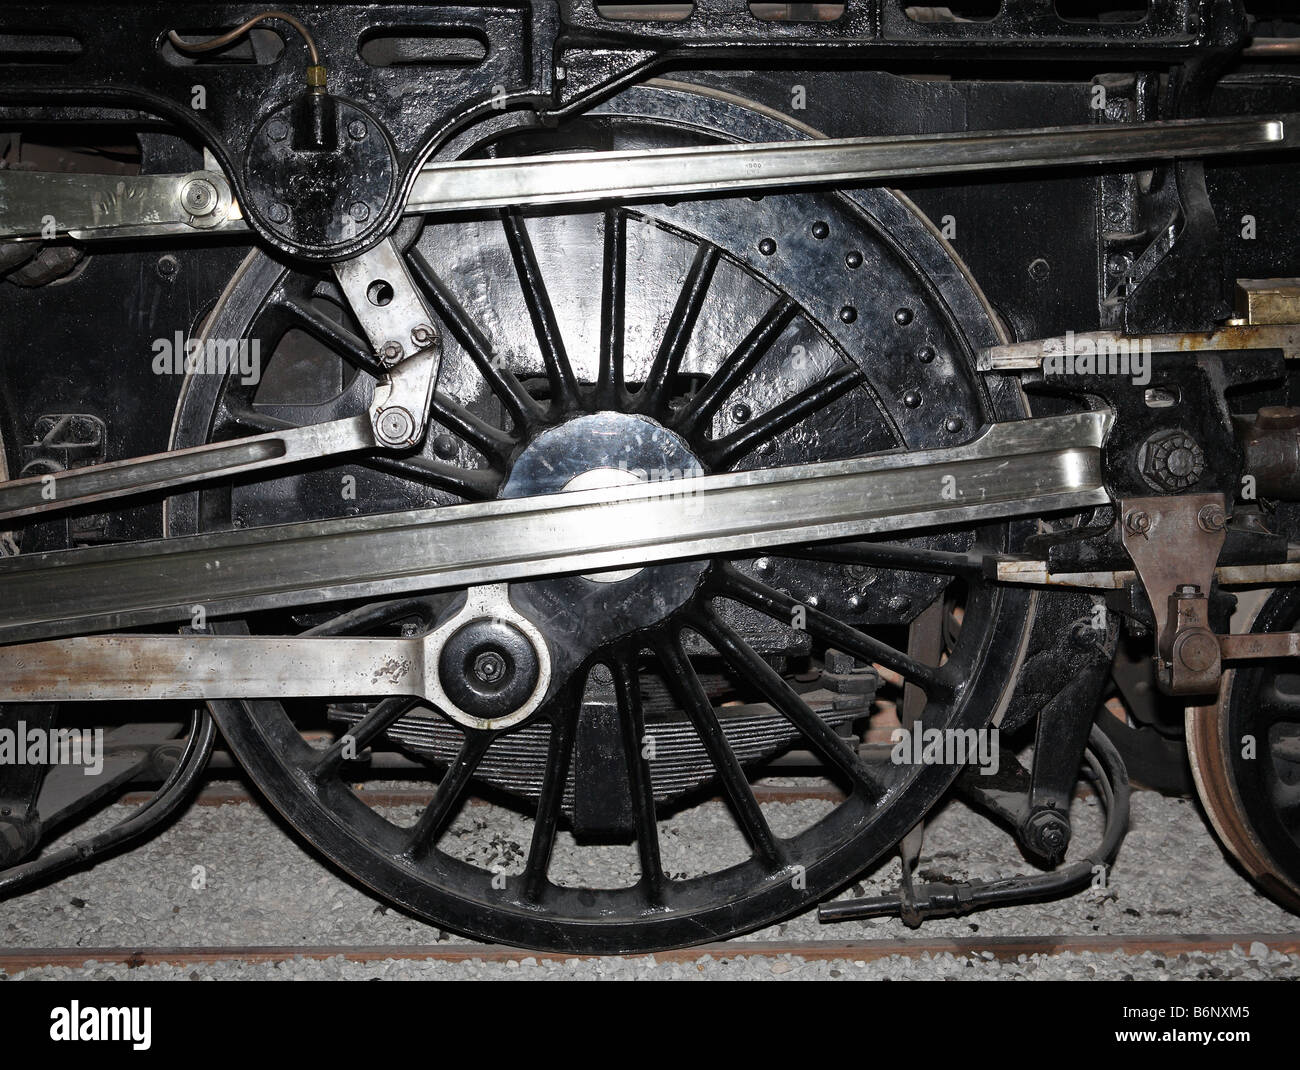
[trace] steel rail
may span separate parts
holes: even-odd
[[[809,961],[869,962],[892,957],[918,958],[947,955],[1015,962],[1022,956],[1092,953],[1138,955],[1149,951],[1167,957],[1187,953],[1229,952],[1258,944],[1289,955],[1300,954],[1300,936],[1290,933],[1249,932],[1220,934],[1189,934],[1057,935],[978,937],[903,937],[886,939],[774,941],[741,939],[644,954],[625,954],[618,958],[647,962],[694,962],[707,957],[720,961],[750,957],[794,957]],[[465,941],[456,943],[371,945],[342,944],[301,946],[269,945],[57,947],[16,947],[0,949],[0,969],[9,974],[49,967],[81,968],[90,964],[136,968],[150,966],[198,966],[223,962],[272,963],[339,958],[351,962],[419,961],[457,963],[560,962],[610,957],[576,952],[547,952]]]
[[[268,608],[541,578],[545,575],[618,569],[666,560],[751,551],[760,548],[1081,508],[1109,501],[1101,470],[1101,447],[1113,418],[1108,412],[1090,412],[988,425],[972,441],[952,448],[881,453],[854,459],[445,507],[9,557],[0,561],[0,643],[190,619],[197,605],[209,616]]]

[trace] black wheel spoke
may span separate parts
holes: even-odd
[[[463,498],[474,500],[494,499],[500,484],[500,475],[488,469],[467,469],[421,457],[400,458],[384,455],[372,454],[359,456],[356,462],[364,467],[410,479],[428,486],[444,490]]]
[[[336,355],[352,364],[377,376],[386,374],[367,341],[320,311],[289,296],[281,296],[274,304],[289,321],[326,346]]]
[[[409,258],[416,281],[435,312],[463,348],[507,413],[517,432],[527,431],[540,421],[542,410],[509,370],[502,368],[491,344],[460,303],[434,271],[420,252],[414,249]]]
[[[849,778],[855,790],[861,791],[871,800],[879,799],[884,793],[884,787],[878,782],[849,742],[838,734],[787,684],[785,680],[732,629],[714,614],[703,612],[691,617],[689,623],[749,682],[755,685],[773,707],[795,727],[821,757]]]
[[[433,415],[443,424],[452,430],[463,440],[483,455],[494,468],[501,469],[507,465],[510,452],[514,445],[513,438],[479,418],[440,392],[434,391],[431,408]]]
[[[782,547],[770,551],[768,556],[797,558],[837,564],[856,565],[973,579],[983,577],[983,557],[978,554],[967,554],[902,544],[855,541],[849,542],[814,544],[798,547]]]
[[[691,397],[672,419],[673,428],[686,438],[703,438],[714,413],[770,349],[798,312],[798,306],[787,297],[775,302],[740,344],[721,364],[700,390]]]
[[[503,223],[521,288],[549,379],[553,403],[562,411],[574,410],[580,406],[580,392],[567,354],[524,220],[517,212],[509,211],[503,213]]]
[[[1258,708],[1259,722],[1264,724],[1285,723],[1300,723],[1300,695],[1290,690],[1300,684],[1300,678],[1293,674],[1280,674],[1273,677],[1269,685],[1260,689]],[[1288,687],[1285,691],[1279,685],[1282,680],[1286,680]]]
[[[533,832],[524,872],[524,895],[533,902],[539,898],[545,885],[560,819],[563,799],[572,755],[580,702],[569,690],[557,705],[557,713],[551,727],[543,784],[538,801]]]
[[[783,864],[780,848],[761,810],[745,772],[730,745],[708,697],[678,637],[661,638],[654,649],[665,670],[666,680],[670,689],[689,717],[717,773],[734,813],[755,856],[769,868],[775,870]]]
[[[855,366],[845,365],[816,383],[764,413],[734,432],[710,444],[704,451],[704,460],[715,469],[729,469],[740,458],[817,411],[829,405],[862,382],[864,377],[862,371]]]
[[[1289,829],[1300,831],[1300,784],[1287,785],[1275,780],[1270,786],[1271,798],[1277,815],[1282,824]]]
[[[435,846],[442,833],[455,815],[476,769],[494,738],[490,733],[472,730],[466,733],[464,743],[439,784],[434,797],[411,831],[406,850],[407,856],[417,860],[427,855]]]
[[[698,249],[679,292],[677,300],[643,387],[636,396],[635,405],[638,411],[653,415],[667,415],[675,380],[708,292],[720,253],[714,245],[702,244]]]
[[[599,369],[595,389],[595,402],[597,408],[620,409],[625,405],[624,362],[626,296],[626,216],[622,209],[614,207],[605,211]]]
[[[333,773],[346,759],[348,750],[354,756],[359,754],[384,731],[420,702],[418,697],[394,696],[383,700],[376,704],[365,717],[354,725],[321,754],[311,773],[318,778]]]
[[[634,828],[641,868],[641,881],[652,903],[661,903],[664,884],[655,802],[649,766],[642,753],[646,731],[640,696],[639,683],[632,651],[623,651],[612,666],[624,750],[630,781]]]
[[[230,402],[222,405],[221,414],[223,422],[258,434],[289,430],[301,425],[257,411],[245,404]]]
[[[400,598],[366,604],[343,613],[323,623],[302,632],[302,636],[321,636],[359,634],[411,616],[420,616],[425,623],[429,623],[432,615],[427,600],[419,598]]]
[[[949,696],[952,689],[942,668],[923,664],[902,651],[804,604],[727,564],[718,570],[716,582],[720,593],[788,625],[798,616],[802,616],[805,630],[829,645],[867,661],[880,663],[918,686],[931,698]]]

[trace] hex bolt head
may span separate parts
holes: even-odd
[[[401,360],[404,355],[404,349],[400,342],[395,340],[391,340],[386,342],[381,346],[378,354],[381,362],[389,365],[394,364]]]
[[[1124,522],[1127,532],[1131,535],[1146,535],[1151,529],[1151,520],[1149,514],[1141,510],[1132,510],[1125,517]]]
[[[1071,838],[1071,829],[1064,816],[1052,810],[1042,809],[1033,814],[1025,830],[1025,837],[1031,846],[1045,857],[1054,861],[1058,860],[1063,856]]]
[[[266,129],[267,136],[271,141],[276,142],[282,141],[287,137],[289,132],[287,123],[280,119],[275,119],[267,124]]]
[[[418,349],[426,348],[436,340],[437,334],[434,328],[427,324],[419,324],[411,331],[411,340],[414,346]]]
[[[433,441],[434,454],[443,460],[451,460],[456,454],[457,449],[455,440],[451,435],[445,434],[438,434]]]
[[[348,136],[354,140],[362,140],[367,136],[368,132],[366,125],[361,119],[354,119],[348,124],[347,128]]]
[[[1216,533],[1224,531],[1226,527],[1227,519],[1224,509],[1217,505],[1205,505],[1198,513],[1197,523],[1202,530],[1208,533]]]
[[[390,444],[401,444],[407,442],[410,438],[414,429],[414,422],[412,416],[406,409],[399,407],[384,409],[377,423],[377,431],[382,440]]]
[[[475,677],[483,683],[494,683],[503,678],[507,670],[505,659],[498,651],[486,651],[479,654],[474,661],[473,670]]]
[[[287,206],[280,202],[274,202],[267,208],[267,216],[270,221],[276,224],[283,224],[287,222],[290,214]]]
[[[1201,477],[1207,468],[1205,455],[1198,443],[1182,429],[1170,429],[1154,433],[1139,447],[1139,466],[1143,477],[1154,489],[1171,492],[1190,489]]]
[[[350,216],[357,222],[363,222],[369,218],[370,214],[370,209],[368,205],[363,202],[356,202],[351,205],[349,212]]]

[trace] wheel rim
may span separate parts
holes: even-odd
[[[1292,910],[1300,910],[1300,676],[1286,670],[1290,662],[1278,659],[1236,668],[1224,674],[1217,704],[1187,710],[1187,736],[1198,792],[1221,839],[1264,890]],[[1300,590],[1286,587],[1272,592],[1249,625],[1250,632],[1294,631],[1300,624]]]
[[[488,871],[451,856],[437,846],[480,764],[512,734],[466,733],[415,833],[396,826],[361,802],[339,776],[338,746],[323,757],[304,742],[284,704],[214,702],[214,713],[241,762],[292,824],[335,861],[386,897],[447,927],[488,939],[558,950],[631,951],[679,946],[762,926],[832,892],[900,838],[948,786],[957,769],[936,764],[866,780],[827,726],[751,646],[719,609],[736,605],[787,622],[796,603],[781,587],[808,586],[809,559],[792,555],[753,562],[657,565],[641,571],[689,588],[678,604],[646,625],[631,622],[577,646],[575,681],[525,725],[548,725],[546,769],[527,861],[498,888]],[[489,343],[420,247],[427,234],[407,234],[415,274],[462,359],[444,366],[443,392],[477,373],[496,406],[497,421],[452,398],[439,398],[424,455],[372,464],[364,509],[407,508],[411,480],[430,505],[509,493],[510,479],[541,437],[597,414],[635,413],[678,437],[710,472],[826,458],[826,449],[923,448],[962,441],[985,420],[1023,415],[1019,393],[1008,389],[990,399],[970,369],[972,348],[997,338],[987,313],[929,229],[888,192],[867,190],[851,199],[820,195],[811,220],[805,203],[787,197],[608,210],[601,215],[603,315],[586,373],[574,374],[572,315],[565,335],[530,231],[541,217],[486,222],[501,229],[537,345],[533,368],[541,388],[524,389],[527,367],[503,372]],[[965,625],[943,665],[926,667],[867,633],[874,607],[889,603],[890,569],[876,565],[878,590],[829,583],[822,609],[806,605],[807,632],[926,685],[926,726],[979,727],[995,716],[1028,620],[1028,594],[968,582]],[[269,421],[312,422],[363,406],[369,353],[349,330],[311,306],[329,290],[256,254],[242,268],[207,327],[213,337],[280,336],[297,328],[362,369],[330,403],[291,411],[254,402],[231,381],[194,377],[187,383],[173,436],[176,447],[271,427]],[[579,702],[593,665],[607,668],[626,762],[641,880],[622,890],[559,887],[545,878],[561,815]],[[667,879],[656,846],[653,772],[635,759],[646,732],[637,661],[649,650],[696,733],[752,852],[750,859],[698,878]],[[847,780],[847,800],[809,828],[785,839],[770,832],[692,659],[701,637],[734,673],[747,674],[772,706]],[[612,312],[607,295],[621,290],[616,254],[634,221],[694,247],[670,316],[635,393],[621,383],[616,359],[630,326]],[[672,404],[696,333],[719,316],[705,307],[713,275],[723,269],[769,289],[770,301],[729,345],[730,358],[681,406]],[[269,523],[339,474],[333,467],[292,477],[291,492],[259,497],[256,488],[216,489],[171,500],[167,529],[173,535],[234,523]],[[635,115],[640,136],[664,137],[668,116],[699,115],[700,94],[658,86],[633,91],[604,108],[586,137],[614,136]],[[766,360],[777,341],[805,351],[804,380],[779,399],[745,390],[745,345]],[[905,280],[887,295],[857,287],[853,303],[812,284],[805,267],[812,260],[838,263],[837,278],[865,269]],[[715,125],[744,140],[790,137],[774,118],[703,93]],[[514,585],[511,598],[520,606],[561,603],[582,583],[617,601],[619,583],[599,584],[578,577]],[[446,609],[445,598],[403,600],[372,611],[372,626],[387,612],[426,628]],[[391,700],[369,709],[350,732],[361,745],[393,725],[412,705]],[[1024,524],[948,535],[954,548],[1004,549],[1027,530]],[[848,401],[849,433],[831,437],[836,405]],[[355,630],[357,616],[316,622],[317,630]],[[726,406],[736,428],[723,429],[718,412]],[[861,566],[821,562],[822,571]],[[942,576],[930,598],[953,585]],[[573,232],[580,215],[556,225]],[[760,415],[740,421],[738,405]]]

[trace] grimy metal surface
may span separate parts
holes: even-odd
[[[77,468],[0,483],[0,521],[218,477],[225,477],[375,447],[371,416],[360,415],[350,418],[99,465]]]
[[[366,414],[136,458],[72,469],[0,483],[0,520],[46,513],[129,495],[372,449],[411,447],[423,439],[440,364],[441,346],[428,311],[390,239],[334,269],[339,285],[377,354],[392,346],[383,362],[393,366],[376,386]],[[234,343],[211,354],[218,361],[236,359]],[[372,286],[386,286],[384,302],[371,298]]]
[[[420,170],[403,211],[411,215],[479,208],[571,203],[609,199],[629,200],[807,185],[838,185],[993,170],[1188,158],[1296,147],[1300,115],[1250,119],[1174,120],[1113,127],[1079,126],[974,133],[917,135],[901,138],[851,138],[699,148],[668,148],[433,163]],[[174,234],[181,225],[195,226],[177,194],[189,175],[131,178],[52,175],[60,199],[60,230],[84,238]],[[32,174],[0,172],[0,238],[39,237],[49,212],[45,183],[36,183]],[[239,225],[237,206],[219,229],[223,233]]]
[[[30,241],[0,241],[0,429],[16,474],[52,476],[4,548],[21,556],[0,565],[0,642],[69,633],[67,643],[0,646],[0,671],[24,698],[231,695],[210,701],[234,754],[301,832],[353,876],[434,923],[487,938],[571,951],[670,947],[760,926],[832,892],[922,821],[955,772],[929,765],[882,798],[865,780],[807,835],[775,839],[715,716],[713,666],[684,640],[709,643],[745,693],[787,716],[821,761],[852,770],[830,725],[790,687],[789,608],[807,604],[812,660],[833,680],[857,658],[901,674],[926,723],[964,731],[1029,710],[1062,741],[1090,722],[1102,694],[1082,669],[1112,649],[1093,644],[1089,596],[1058,587],[1068,579],[1131,590],[1105,598],[1108,628],[1151,632],[1149,601],[1190,569],[1153,581],[1125,557],[1105,507],[1028,534],[1049,513],[1164,491],[1222,493],[1232,507],[1217,582],[1294,581],[1295,497],[1260,480],[1262,506],[1235,492],[1258,468],[1242,459],[1233,421],[1297,397],[1295,328],[1229,326],[1236,280],[1300,276],[1292,190],[1300,87],[1276,0],[1151,0],[1139,21],[1076,20],[1061,0],[1008,0],[986,21],[892,0],[850,0],[837,19],[768,22],[744,0],[697,0],[680,24],[621,18],[588,0],[457,4],[287,4],[316,42],[271,21],[215,63],[167,46],[172,28],[194,40],[248,17],[245,5],[126,0],[101,20],[88,0],[45,0],[0,11],[0,202]],[[280,699],[290,693],[416,690],[437,707],[427,641],[336,638],[395,607],[433,628],[442,598],[398,598],[350,612],[335,599],[491,581],[554,596],[545,641],[571,659],[590,650],[614,680],[578,680],[547,707],[546,773],[522,886],[485,894],[489,873],[437,850],[438,835],[475,778],[486,739],[471,730],[413,831],[388,825],[349,791],[347,767],[322,768]],[[710,472],[763,463],[776,471],[612,492],[496,500],[542,437],[589,406],[671,418],[714,367],[690,349],[739,353],[715,383],[738,389],[684,435]],[[664,880],[652,787],[637,758],[645,720],[684,714],[715,751],[710,762],[753,850],[742,870]],[[113,493],[204,479],[203,458],[228,477],[250,436],[308,422],[305,439],[365,410],[369,381],[340,394],[344,362],[379,380],[426,335],[445,330],[448,361],[439,393],[375,394],[374,443],[415,446],[425,418],[442,424],[417,458],[363,449],[285,468],[260,455],[273,478],[208,481],[193,494],[115,499]],[[210,337],[281,342],[290,374],[260,399],[244,383],[168,380],[134,365],[156,334],[198,330]],[[546,877],[569,769],[584,818],[637,844],[642,880],[636,889],[561,886]],[[1268,872],[1297,874],[1293,770],[1224,754],[1234,815],[1270,844]],[[1014,337],[1186,349],[1197,359],[1156,361],[1157,386],[1043,372],[1043,343],[996,344]],[[1067,439],[977,453],[933,449],[1031,411],[1097,406],[1116,413],[1105,449]],[[942,670],[859,629],[905,626],[955,595],[963,618]],[[368,302],[373,273],[358,256],[397,235],[420,246],[411,277],[428,302]],[[1257,662],[1215,728],[1271,743],[1275,667]],[[109,175],[70,175],[39,138],[76,126],[125,134],[139,158],[104,139]],[[212,623],[213,637],[82,634],[189,617],[195,603],[212,613],[293,605],[300,611]],[[1066,745],[1037,746],[1030,788],[1058,791],[1079,767]],[[30,817],[31,777],[0,774],[0,842]],[[285,278],[266,272],[223,292],[237,245],[284,253]],[[1294,631],[1223,637],[1223,656],[1295,655]],[[816,352],[808,391],[782,360],[820,338],[841,349],[852,369]],[[307,101],[338,144],[274,135]],[[211,453],[155,457],[140,467],[60,471],[220,440]],[[1194,489],[1162,475],[1172,432],[1192,459]],[[390,696],[354,722],[378,738],[406,701]],[[757,319],[774,349],[751,364],[732,346]],[[829,548],[816,538],[901,531],[882,562],[877,542]],[[303,97],[303,66],[320,45],[329,92]],[[754,556],[760,561],[650,564],[689,553]],[[900,442],[930,453],[842,462]],[[1203,566],[1205,631],[1221,599]],[[670,693],[641,708],[656,663]],[[340,507],[338,477],[370,472]],[[1015,568],[1006,584],[981,570],[993,558]],[[521,210],[597,201],[603,212]],[[43,235],[50,205],[70,243]],[[317,638],[244,635],[309,626]],[[1159,552],[1187,566],[1184,537]],[[1272,624],[1300,627],[1293,603]],[[763,461],[739,453],[766,435]],[[690,90],[647,80],[668,70]],[[625,459],[612,447],[586,470]]]
[[[1300,115],[1246,120],[1176,120],[1115,127],[1081,126],[977,133],[918,135],[901,138],[855,138],[775,143],[553,155],[531,158],[438,163],[423,167],[412,190],[406,211],[433,212],[473,208],[566,203],[614,197],[624,199],[738,191],[805,184],[837,185],[992,170],[1194,157],[1292,147],[1299,143]]]
[[[131,622],[189,619],[196,603],[212,613],[531,578],[553,573],[582,572],[872,533],[1080,508],[1109,501],[1100,472],[1101,447],[1112,420],[1109,413],[1093,412],[993,424],[964,446],[811,464],[381,515],[15,557],[0,561],[0,583],[6,595],[0,610],[0,638],[17,639],[115,628]]]
[[[126,635],[79,637],[0,648],[0,702],[103,700],[239,698],[279,698],[289,695],[351,697],[402,695],[433,697],[426,670],[436,671],[436,656],[426,659],[430,639],[327,637],[213,636],[205,635],[149,636]]]

